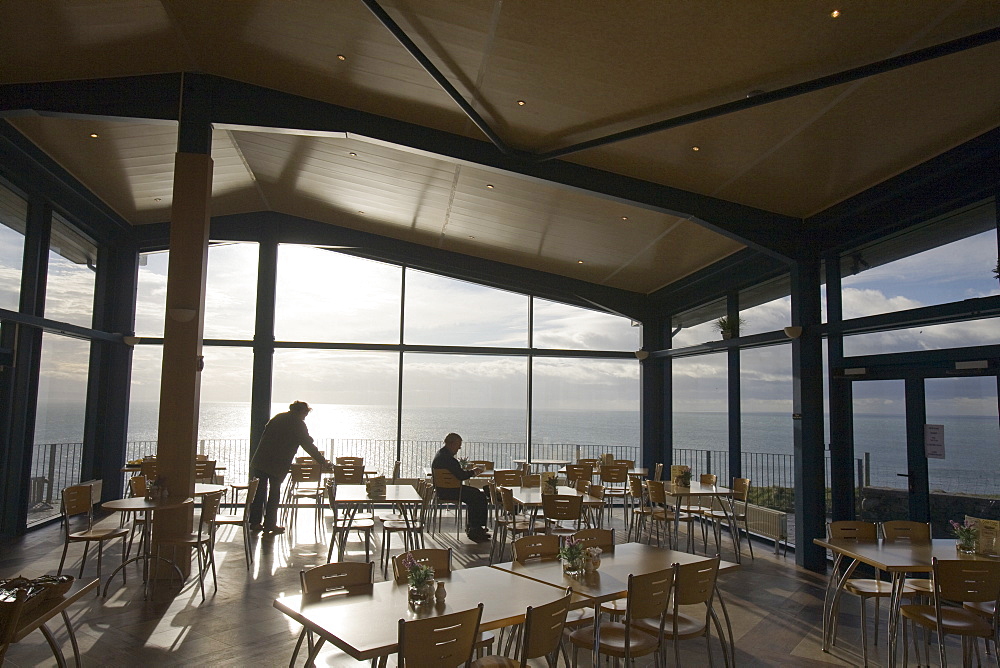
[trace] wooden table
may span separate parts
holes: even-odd
[[[92,590],[99,589],[99,578],[88,580],[75,580],[69,591],[60,598],[48,601],[27,615],[22,615],[10,643],[18,643],[36,629],[40,629],[52,650],[58,666],[62,667],[66,665],[65,659],[46,623],[58,614],[62,616],[74,653],[75,666],[81,666],[81,659],[75,633],[70,619],[66,612],[67,608]]]
[[[595,649],[599,640],[596,621],[601,603],[621,598],[627,595],[629,575],[642,575],[670,568],[675,562],[682,565],[707,561],[710,557],[637,543],[616,544],[614,551],[601,553],[601,564],[598,571],[574,578],[565,576],[561,562],[557,560],[534,560],[526,563],[508,562],[493,565],[492,567],[562,588],[572,587],[575,595],[586,597],[595,607]],[[730,657],[734,655],[734,641],[730,618],[720,591],[715,587],[726,622]],[[738,564],[722,560],[719,569],[720,574],[733,572],[739,568]]]
[[[734,494],[733,489],[716,485],[708,485],[693,481],[686,487],[677,486],[668,481],[664,481],[664,490],[667,495],[677,498],[677,507],[674,513],[674,529],[672,538],[675,548],[678,535],[683,501],[685,499],[710,497],[719,499],[729,527],[737,562],[741,564],[740,534],[733,519],[733,510],[730,502]],[[694,546],[693,536],[691,542]]]
[[[105,597],[115,574],[124,568],[127,564],[142,560],[143,564],[144,598],[148,598],[149,564],[150,560],[155,559],[169,563],[177,572],[181,580],[184,581],[184,575],[173,561],[152,553],[151,544],[153,519],[155,511],[178,508],[186,504],[193,503],[193,498],[171,498],[156,500],[147,500],[142,497],[131,497],[122,499],[108,501],[101,504],[102,508],[127,513],[141,513],[146,516],[146,520],[143,524],[142,535],[143,552],[119,565],[108,578],[104,591]]]
[[[627,470],[628,475],[637,475],[644,476],[648,475],[648,468],[637,467],[639,468],[631,468]],[[593,474],[599,474],[600,472],[601,465],[600,464],[593,466]],[[565,466],[558,470],[558,473],[565,475],[567,471]]]
[[[522,623],[528,606],[544,605],[563,597],[564,589],[490,567],[453,570],[450,575],[439,579],[446,583],[447,597],[443,606],[431,604],[416,611],[408,605],[406,583],[382,582],[359,589],[361,593],[343,594],[317,598],[304,595],[286,596],[274,600],[274,607],[358,660],[366,660],[386,656],[397,651],[397,619],[409,620],[443,615],[484,605],[480,628],[484,631]]]
[[[369,496],[365,485],[334,485],[333,513],[334,517],[334,531],[332,540],[339,541],[338,560],[343,561],[345,552],[347,535],[350,530],[350,523],[354,518],[361,505],[368,503],[390,503],[397,507],[408,526],[411,520],[408,509],[422,503],[422,498],[412,485],[386,485],[385,495],[373,497]],[[346,506],[344,522],[338,522],[338,506]]]
[[[843,576],[838,578],[837,568],[832,568],[824,602],[823,625],[823,651],[828,653],[831,640],[832,613],[845,583],[858,563],[864,563],[891,574],[892,580],[888,626],[888,666],[894,666],[896,658],[897,630],[899,610],[906,573],[932,573],[932,559],[946,560],[995,561],[995,558],[980,555],[960,553],[956,550],[954,538],[948,539],[934,539],[928,543],[915,543],[908,541],[861,541],[846,539],[814,539],[814,543],[848,559],[856,560]]]
[[[229,488],[225,485],[221,485],[209,483],[195,483],[194,496],[197,497],[216,492],[226,492]]]
[[[542,499],[543,495],[541,487],[511,487],[514,500],[526,508],[537,509],[542,506]],[[557,490],[556,494],[567,496],[582,496],[584,506],[603,506],[603,500],[579,491],[572,487],[564,486],[557,486]]]
[[[513,463],[518,464],[522,464],[526,463],[530,466],[538,465],[542,467],[546,470],[550,470],[553,466],[557,469],[565,466],[571,462],[570,460],[560,459],[533,459],[529,460],[525,459],[513,459]]]

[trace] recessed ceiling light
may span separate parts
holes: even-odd
[[[517,102],[516,102],[518,106],[525,106],[526,104],[527,103],[523,100],[517,100]]]
[[[832,18],[836,18],[840,16],[841,12],[840,11],[835,9],[836,10],[831,11],[830,15]]]
[[[582,264],[585,262],[582,260],[578,260],[577,262],[578,264]]]
[[[700,147],[698,146],[692,146],[692,151],[696,151],[694,152],[700,151]]]
[[[338,60],[342,61],[346,61],[346,56],[342,54],[338,54],[337,57]]]
[[[154,198],[154,202],[159,202],[163,199],[158,197],[156,198]]]
[[[97,138],[100,136],[96,133],[92,133],[88,136],[91,138]]]
[[[476,239],[476,237],[472,235],[469,235],[468,239]]]
[[[359,209],[358,214],[363,215],[365,214],[365,212],[361,210],[360,211]]]
[[[623,221],[627,221],[628,219],[628,217],[626,216],[622,216],[621,219]]]
[[[495,186],[492,184],[487,184],[486,187],[488,189],[495,189]]]
[[[355,152],[349,152],[348,156],[349,155],[351,157],[357,157],[357,153]]]

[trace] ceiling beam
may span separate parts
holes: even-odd
[[[537,164],[529,154],[503,155],[495,147],[483,141],[211,75],[185,73],[185,81],[201,76],[212,97],[210,114],[214,124],[287,130],[308,133],[346,133],[352,138],[508,174],[658,212],[691,219],[709,229],[782,261],[795,257],[802,248],[801,220],[708,196],[581,165],[555,160]],[[113,120],[178,121],[181,74],[171,74],[108,79],[0,85],[0,116],[27,113],[73,116],[97,116]]]

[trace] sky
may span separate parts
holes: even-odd
[[[279,250],[277,340],[396,343],[399,339],[402,268],[312,247],[282,246]],[[991,272],[997,257],[996,231],[990,231],[843,279],[844,318],[1000,293],[1000,285]],[[527,346],[529,300],[526,296],[408,270],[404,343],[418,344],[519,347]],[[396,404],[396,353],[291,349],[277,352],[273,399],[279,403],[305,397],[313,403]],[[523,357],[455,356],[409,353],[405,357],[404,402],[414,406],[491,406],[519,408],[526,402],[527,364]],[[545,360],[538,360],[533,372],[536,408],[638,410],[638,363],[630,360]],[[256,244],[220,244],[210,248],[205,337],[251,340],[254,323]],[[623,318],[535,299],[535,347],[632,351],[641,347],[641,329]],[[994,344],[1000,339],[1000,321],[996,319],[848,338],[844,344],[847,355]],[[790,344],[742,352],[742,409],[747,412],[791,412]],[[726,411],[726,366],[724,353],[674,361],[675,411]],[[52,253],[46,309],[49,316],[89,326],[94,272]],[[249,349],[206,347],[202,391],[204,401],[249,401],[251,357]],[[50,401],[83,397],[87,345],[47,334],[43,351],[43,384]],[[168,255],[150,253],[140,271],[136,335],[162,336]],[[0,224],[0,308],[16,309],[22,247],[20,234]],[[969,387],[967,395],[953,390],[928,398],[939,409],[967,415],[996,415],[995,383],[992,390]],[[132,392],[135,400],[156,400],[159,386],[159,350],[142,344],[136,348]],[[743,311],[746,333],[773,331],[790,324],[788,297]],[[859,392],[858,413],[903,414],[902,397],[892,388],[881,394],[876,389]],[[682,330],[673,339],[677,348],[720,338],[711,322]]]

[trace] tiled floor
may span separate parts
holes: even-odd
[[[224,531],[217,546],[219,589],[214,593],[209,580],[206,600],[202,602],[195,577],[180,588],[161,586],[151,601],[143,601],[138,569],[130,571],[126,587],[116,578],[106,599],[89,596],[71,609],[85,666],[287,666],[300,627],[272,607],[274,597],[299,592],[298,571],[325,562],[327,548],[326,535],[316,540],[310,512],[299,513],[299,532],[256,541],[256,565],[248,573],[238,532]],[[793,556],[775,558],[766,545],[756,544],[754,562],[745,556],[742,570],[722,577],[721,586],[732,616],[737,647],[736,666],[803,666],[860,665],[857,602],[844,600],[839,645],[831,655],[820,652],[820,620],[825,577],[795,567]],[[56,571],[62,545],[61,528],[56,524],[0,546],[0,576],[33,576]],[[455,548],[456,568],[486,566],[489,545],[476,545],[451,533],[432,534],[430,542]],[[5,666],[45,666],[55,664],[40,632],[8,650]],[[682,642],[682,666],[709,665],[704,640]],[[358,665],[331,651],[321,656],[318,665]],[[83,547],[71,545],[69,573],[76,574]],[[71,660],[70,646],[59,622],[50,625]],[[121,555],[116,545],[106,554],[105,571],[109,573]],[[352,543],[348,559],[364,560],[363,543]],[[884,665],[884,640],[872,652],[874,665]],[[713,641],[715,661],[722,666],[720,646]],[[96,566],[93,556],[88,560],[87,574],[93,574]],[[395,624],[396,620],[372,619],[372,624]],[[723,559],[733,559],[733,553],[723,545]],[[625,535],[618,519],[618,535]],[[117,522],[116,516],[103,521]]]

